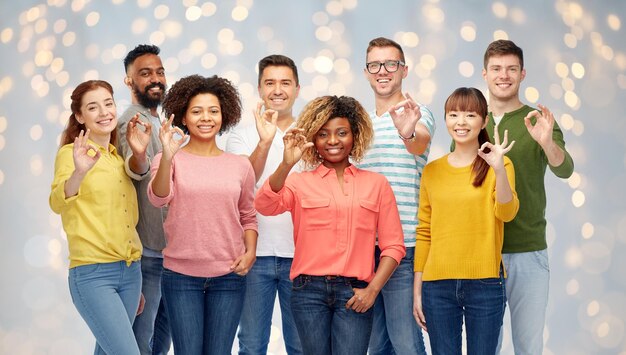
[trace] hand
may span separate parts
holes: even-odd
[[[140,295],[140,300],[136,314],[137,316],[141,314],[143,312],[145,304],[145,298],[142,292]]]
[[[552,135],[555,118],[548,108],[542,105],[538,105],[541,111],[535,110],[528,113],[524,120],[527,129],[533,139],[542,147],[548,147],[552,142]],[[536,121],[534,125],[532,125],[530,118],[534,116],[536,117]]]
[[[391,107],[388,111],[398,132],[402,137],[407,138],[411,137],[415,132],[415,128],[417,123],[421,117],[421,113],[419,105],[415,102],[411,96],[407,93],[406,95],[407,99]],[[400,112],[397,111],[402,108],[404,109]]]
[[[414,294],[413,307],[413,315],[419,327],[423,329],[425,331],[427,331],[425,316],[424,316],[422,308],[422,302],[421,291],[419,295]]]
[[[238,275],[243,276],[247,274],[254,264],[256,260],[256,256],[254,252],[247,252],[240,256],[231,264],[230,269]]]
[[[85,132],[81,130],[78,136],[74,139],[73,154],[73,158],[75,169],[78,173],[84,174],[90,170],[96,163],[100,159],[101,154],[97,147],[93,145],[88,142],[88,138],[90,133],[89,129]],[[94,152],[93,156],[89,154],[90,150]]]
[[[496,171],[501,171],[504,167],[504,163],[503,156],[512,149],[515,142],[516,141],[512,141],[507,147],[508,141],[508,130],[505,130],[504,135],[504,139],[501,144],[497,125],[494,128],[494,137],[495,145],[490,142],[486,142],[480,147],[478,151],[478,155],[482,158]],[[488,149],[491,150],[488,152],[484,152]]]
[[[152,126],[150,123],[146,123],[139,119],[139,112],[127,123],[126,139],[132,151],[134,156],[141,157],[145,155],[148,144],[150,141]],[[143,126],[145,129],[140,129],[137,125]]]
[[[277,131],[277,126],[278,112],[272,109],[268,109],[263,112],[261,111],[264,105],[262,101],[257,104],[257,109],[252,113],[254,113],[257,131],[259,135],[260,141],[267,144],[271,144]]]
[[[171,159],[176,153],[180,149],[181,145],[185,142],[188,137],[180,128],[172,125],[174,115],[172,114],[169,119],[163,122],[160,129],[159,134],[159,138],[161,142],[163,150],[163,158],[167,159]],[[178,134],[182,137],[178,140],[174,139],[174,134]]]
[[[346,309],[351,309],[359,313],[363,313],[370,309],[374,305],[378,292],[375,291],[368,287],[362,289],[358,288],[353,288],[354,294],[352,298],[350,298],[346,304]]]
[[[283,136],[284,146],[283,163],[287,165],[292,166],[296,164],[301,158],[304,151],[309,148],[314,146],[314,142],[307,142],[304,134],[304,130],[299,128],[291,128],[286,132],[284,138]]]

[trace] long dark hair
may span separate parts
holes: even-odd
[[[484,123],[488,113],[488,107],[486,99],[480,90],[472,87],[462,87],[456,89],[447,99],[445,103],[445,113],[452,111],[476,112],[482,119]],[[472,172],[474,176],[473,186],[478,187],[482,185],[490,167],[484,159],[477,155],[472,164]],[[478,136],[479,147],[485,143],[490,141],[486,128],[482,128]],[[487,153],[490,151],[487,147],[483,152]]]
[[[113,88],[108,82],[100,80],[89,80],[78,85],[71,94],[71,104],[70,106],[72,113],[63,132],[60,146],[72,143],[79,134],[81,130],[86,132],[86,127],[77,120],[76,116],[80,111],[83,97],[88,92],[101,88],[106,89],[113,97]],[[110,144],[116,145],[117,134],[114,131],[111,135]]]

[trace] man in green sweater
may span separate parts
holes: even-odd
[[[511,318],[511,330],[515,354],[543,354],[543,333],[549,286],[549,270],[546,237],[546,221],[545,217],[546,201],[544,178],[547,166],[557,177],[567,178],[572,174],[574,167],[572,158],[565,148],[563,134],[550,111],[540,104],[539,111],[522,103],[519,97],[520,85],[526,74],[523,64],[523,50],[510,40],[496,40],[489,45],[484,56],[483,76],[488,86],[490,118],[487,129],[492,138],[495,123],[501,138],[508,129],[508,139],[517,143],[507,155],[514,163],[516,187],[520,203],[519,212],[514,220],[504,224],[503,262],[507,272],[506,290]],[[500,350],[502,337],[501,330],[500,341]]]

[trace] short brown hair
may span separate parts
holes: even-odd
[[[292,59],[286,56],[278,54],[270,55],[265,57],[259,61],[258,66],[259,73],[258,74],[258,85],[261,86],[261,80],[263,73],[264,69],[269,66],[279,66],[287,67],[292,70],[293,75],[295,79],[296,86],[299,86],[299,80],[298,73],[296,65]]]
[[[377,37],[379,38],[372,39],[369,43],[366,52],[366,57],[367,59],[367,54],[375,47],[393,47],[397,49],[400,53],[401,57],[401,61],[405,62],[405,58],[403,50],[401,46],[396,42],[390,39],[383,37]]]
[[[484,69],[487,69],[488,62],[491,57],[496,56],[500,56],[512,54],[518,57],[520,64],[520,69],[524,69],[523,50],[519,47],[513,42],[509,40],[497,40],[490,43],[485,52],[484,57]]]

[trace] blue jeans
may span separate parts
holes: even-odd
[[[301,345],[292,315],[290,304],[292,284],[289,274],[293,259],[270,256],[257,257],[255,264],[246,276],[246,295],[240,322],[238,335],[239,343],[239,354],[266,354],[270,335],[273,309],[277,292],[279,298],[282,320],[282,328],[287,354],[302,354]]]
[[[353,288],[367,288],[367,283],[353,278],[300,275],[293,280],[293,286],[291,302],[292,312],[305,355],[330,355],[353,355],[366,354],[372,326],[372,308],[362,314],[346,308],[346,303],[354,294]]]
[[[414,264],[414,247],[407,247],[405,256],[381,291],[374,306],[374,316],[373,327],[369,347],[369,355],[381,355],[396,354],[400,355],[417,354],[422,355],[426,354],[422,333],[412,314],[413,304]],[[380,258],[380,249],[376,247],[375,258],[377,269]]]
[[[163,268],[163,258],[142,256],[141,264],[142,280],[142,292],[145,298],[145,303],[143,312],[137,316],[133,324],[133,329],[140,351],[141,355],[166,355],[169,351],[171,340],[167,318],[161,300],[161,275]],[[155,327],[155,323],[159,323],[159,327]]]
[[[462,351],[462,328],[464,320],[467,340],[467,355],[484,355],[495,354],[500,330],[502,325],[506,302],[504,279],[501,275],[497,278],[488,278],[472,280],[464,279],[456,279],[432,281],[424,281],[422,287],[422,305],[433,355],[460,355]]]
[[[81,316],[85,321],[96,339],[95,355],[139,355],[139,349],[132,330],[132,326],[139,304],[141,288],[141,267],[140,262],[133,262],[129,267],[124,260],[119,262],[92,264],[74,267],[69,270],[68,282],[73,303]]]
[[[209,278],[188,276],[164,268],[162,275],[162,295],[170,325],[175,355],[223,354],[231,354],[232,346],[241,314],[245,292],[246,282],[244,277],[231,273],[222,276]]]
[[[538,251],[521,253],[510,253],[502,254],[504,266],[507,272],[506,290],[511,321],[511,331],[515,355],[535,354],[541,354],[543,350],[543,334],[549,290],[549,282],[550,276],[547,249]],[[498,352],[501,348],[502,336],[501,332],[498,347]]]

